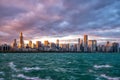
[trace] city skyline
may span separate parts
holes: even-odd
[[[21,43],[21,37],[25,36],[24,37],[23,41],[24,39],[24,42],[22,42],[24,45],[29,43],[29,41],[32,41],[32,43],[36,43],[36,41],[42,41],[40,42],[44,43],[44,41],[48,41],[52,43],[56,43],[56,40],[59,40],[59,43],[64,44],[77,44],[78,43],[78,39],[85,41],[94,40],[96,40],[99,45],[102,45],[109,41],[109,42],[113,42],[111,43],[115,42],[119,43],[120,45],[119,40],[112,39],[108,38],[109,39],[100,37],[92,36],[91,36],[87,34],[82,35],[75,37],[71,36],[73,35],[69,36],[60,38],[56,37],[57,38],[52,38],[48,36],[46,37],[41,38],[43,39],[36,39],[38,38],[31,40],[33,39],[27,39],[27,36],[24,35],[23,32],[19,32],[18,36],[16,38],[9,40],[11,42],[2,42],[4,43],[0,42],[0,44],[7,44],[11,45],[12,42],[15,41],[18,43],[20,43],[18,45]],[[85,37],[86,35],[87,39],[85,39]],[[99,39],[96,39],[97,38]],[[88,46],[88,43],[87,44]]]
[[[82,35],[86,34],[89,35],[89,39],[95,39],[95,40],[104,42],[109,41],[115,41],[120,43],[120,13],[119,15],[120,10],[119,9],[120,5],[120,1],[116,0],[111,0],[107,1],[101,0],[90,0],[92,1],[86,0],[32,0],[28,1],[24,0],[11,0],[13,1],[5,0],[1,0],[0,3],[0,43],[10,43],[15,39],[19,39],[18,34],[19,36],[19,32],[23,32],[24,34],[24,38],[25,42],[29,41],[30,40],[34,42],[37,41],[42,41],[47,40],[51,42],[56,41],[56,39],[67,40],[82,38],[84,37]]]
[[[0,45],[0,51],[7,52],[24,52],[22,51],[29,52],[52,52],[50,51],[57,52],[88,52],[86,53],[91,52],[119,52],[120,48],[119,47],[119,43],[115,42],[111,42],[107,41],[106,43],[102,45],[103,44],[98,44],[98,41],[96,40],[92,40],[94,39],[90,40],[89,37],[89,35],[84,35],[83,39],[79,38],[77,39],[77,43],[71,44],[70,42],[68,43],[60,43],[60,40],[58,39],[57,38],[56,42],[50,42],[47,40],[43,41],[45,42],[38,41],[37,40],[34,44],[30,39],[28,43],[25,43],[24,40],[24,35],[21,31],[20,33],[19,36],[19,40],[18,42],[15,38],[13,41],[11,44],[12,45],[4,44]]]

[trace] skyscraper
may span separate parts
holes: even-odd
[[[41,46],[41,42],[40,41],[36,41],[36,48],[42,47]]]
[[[17,48],[17,42],[15,38],[12,44],[12,47],[15,51]]]
[[[78,38],[78,44],[80,44],[80,38]]]
[[[78,38],[77,50],[79,53],[80,49],[80,38]]]
[[[21,31],[20,36],[19,48],[24,48],[24,44],[23,35]]]
[[[83,40],[80,40],[80,49],[83,53],[84,51],[84,49]]]
[[[114,42],[113,44],[112,42],[112,46],[113,52],[119,52],[119,43]]]
[[[88,43],[89,51],[92,52],[96,52],[97,45],[97,41],[95,40],[89,40]]]
[[[112,50],[112,45],[108,40],[105,47],[106,47],[106,52],[111,52]]]
[[[87,52],[88,50],[88,35],[84,35],[84,52]]]
[[[56,47],[59,48],[59,40],[57,38],[56,43]]]
[[[47,40],[45,41],[44,42],[44,46],[47,46],[45,47],[49,46],[49,41]]]
[[[32,48],[32,41],[29,41],[29,45],[28,43],[29,48]]]

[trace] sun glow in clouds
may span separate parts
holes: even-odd
[[[11,43],[13,39],[18,39],[18,33],[22,31],[25,35],[25,42],[27,42],[30,40],[34,41],[32,42],[40,41],[44,42],[44,40],[47,40],[51,42],[56,42],[56,38],[57,39],[61,40],[61,43],[68,42],[63,40],[75,40],[78,38],[82,38],[84,37],[80,35],[88,34],[89,35],[89,39],[94,39],[102,42],[103,41],[109,41],[107,40],[114,41],[119,41],[120,43],[120,27],[119,29],[120,23],[119,16],[120,6],[120,2],[117,0],[90,0],[92,1],[84,0],[29,0],[31,1],[23,0],[10,0],[12,1],[6,0],[1,0],[0,3],[0,38],[0,43],[2,43],[6,42]],[[92,35],[96,35],[97,37],[92,36]]]

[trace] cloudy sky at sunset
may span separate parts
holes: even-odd
[[[0,0],[0,42],[11,42],[14,38],[19,39],[19,34],[21,31],[25,34],[24,35],[25,40],[42,40],[46,39],[53,40],[58,38],[59,39],[75,39],[79,37],[80,37],[81,39],[82,35],[86,34],[90,35],[90,39],[113,39],[119,41],[120,41],[120,0]]]

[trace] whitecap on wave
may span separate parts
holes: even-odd
[[[0,78],[0,80],[4,80],[4,78]]]
[[[111,66],[107,64],[108,65],[94,65],[94,68],[98,69],[101,68],[111,68],[113,66]]]
[[[0,75],[5,75],[4,72],[0,72]]]
[[[59,72],[64,72],[64,73],[68,71],[64,68],[57,68],[55,69],[54,70],[54,71]]]
[[[18,74],[17,77],[20,78],[27,80],[53,80],[51,79],[41,79],[38,77],[32,77],[26,76],[23,74]]]
[[[37,70],[41,70],[43,69],[38,67],[34,67],[28,68],[30,67],[24,67],[23,70],[26,71],[30,71],[34,70],[39,71]]]
[[[112,77],[108,76],[105,74],[101,74],[101,78],[102,77],[109,80],[120,80],[120,77]]]
[[[5,56],[6,56],[6,54],[2,54]]]
[[[66,64],[71,64],[73,62],[69,62]]]
[[[94,73],[96,72],[90,69],[88,70],[90,73]]]
[[[18,71],[20,70],[16,69],[16,64],[15,66],[14,62],[10,62],[9,65],[9,67],[13,70],[17,72]]]
[[[28,80],[42,80],[37,77],[29,77],[22,74],[18,74],[17,77],[22,78]]]

